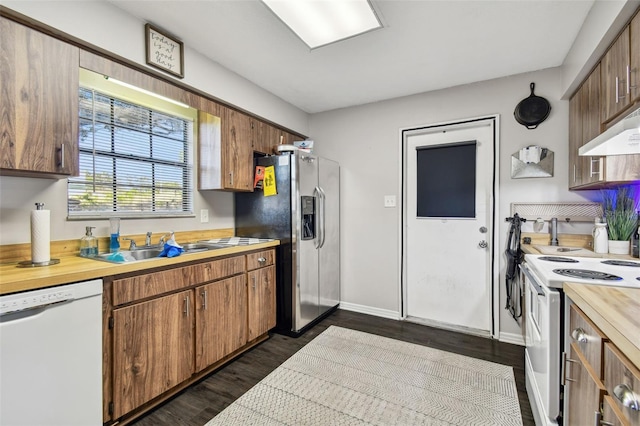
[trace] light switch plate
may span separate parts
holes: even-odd
[[[387,208],[391,208],[396,207],[396,196],[394,195],[385,195],[384,198],[384,207]]]
[[[208,210],[206,209],[201,209],[200,212],[201,219],[201,223],[205,223],[209,222]]]

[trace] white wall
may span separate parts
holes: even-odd
[[[399,312],[400,264],[399,253],[401,208],[383,208],[383,195],[396,195],[401,200],[401,162],[400,129],[409,127],[496,114],[500,116],[499,176],[500,196],[496,212],[496,221],[500,236],[496,250],[499,259],[500,277],[500,328],[502,332],[519,334],[519,328],[504,309],[504,256],[508,227],[504,219],[510,215],[510,202],[540,202],[583,201],[593,193],[568,192],[568,102],[562,99],[561,70],[556,68],[371,104],[312,115],[310,129],[318,154],[339,161],[341,165],[341,257],[342,301],[386,313]],[[555,152],[554,176],[550,178],[510,179],[510,155],[533,143],[548,148]],[[549,118],[535,130],[529,130],[515,121],[513,111],[518,102],[529,95],[529,82],[536,82],[536,93],[548,99],[552,107]],[[572,225],[561,224],[560,232],[575,233],[585,232]]]
[[[77,1],[2,1],[4,6],[128,59],[145,66],[144,35],[144,23],[107,2]],[[96,226],[95,236],[108,236],[108,221],[66,221],[66,179],[58,181],[43,179],[4,177],[0,179],[0,244],[26,243],[30,241],[29,211],[35,209],[34,202],[44,202],[47,209],[51,210],[51,240],[58,240],[79,238],[84,235],[84,226]],[[304,112],[212,61],[186,46],[184,54],[185,77],[183,82],[248,111],[303,134],[308,134],[308,115]],[[195,192],[194,197],[195,218],[184,219],[122,220],[121,234],[137,234],[149,231],[160,234],[169,231],[233,228],[233,194],[210,191]],[[200,223],[200,209],[209,209],[209,223]]]

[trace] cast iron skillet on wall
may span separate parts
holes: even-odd
[[[534,95],[535,83],[530,83],[531,95],[519,102],[514,111],[514,116],[517,122],[530,129],[535,129],[541,123],[546,120],[549,115],[551,108],[550,104],[545,98]]]

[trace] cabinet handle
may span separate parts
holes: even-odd
[[[229,172],[229,183],[232,187],[233,185],[233,172]]]
[[[561,369],[562,367],[561,377],[561,381],[563,386],[565,385],[567,381],[571,382],[575,382],[578,380],[569,378],[568,379],[567,375],[569,372],[567,368],[566,367],[566,363],[568,362],[579,363],[577,362],[579,361],[568,358],[566,352],[562,352],[562,362]]]
[[[257,260],[260,265],[264,265],[266,262],[266,258],[264,257],[259,257]]]
[[[252,284],[252,288],[255,289],[256,287],[256,278],[254,275],[252,278],[253,283]]]
[[[202,306],[205,311],[207,308],[207,290],[203,290],[201,294],[203,299],[203,303]]]
[[[573,181],[575,184],[576,180],[576,169],[577,167],[575,163],[573,166]]]
[[[598,175],[600,179],[602,171],[601,162],[601,158],[590,158],[590,177],[593,177],[594,175]],[[594,171],[594,166],[593,168],[594,163],[598,163],[598,171]]]
[[[626,84],[627,88],[626,92],[628,96],[630,93],[630,67],[631,66],[627,65],[626,70]]]
[[[587,334],[582,328],[578,327],[571,332],[571,337],[576,341],[580,343],[587,343],[588,341],[588,336]]]
[[[66,168],[65,167],[65,144],[63,143],[61,143],[61,145],[59,149],[58,150],[60,153],[60,160],[58,163],[58,167],[62,169]]]
[[[638,397],[635,393],[630,387],[625,384],[620,384],[615,387],[613,391],[616,398],[621,402],[623,406],[629,408],[634,411],[640,411],[640,402]]]
[[[189,296],[186,296],[184,299],[185,304],[184,305],[184,312],[183,310],[184,315],[188,317],[189,315]]]

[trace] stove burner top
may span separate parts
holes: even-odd
[[[620,281],[624,279],[620,277],[612,274],[602,272],[589,270],[579,269],[554,269],[553,272],[560,275],[583,279],[587,279],[609,281]]]
[[[543,256],[538,259],[542,260],[554,262],[575,263],[579,263],[579,261],[577,260],[565,257],[545,256]]]
[[[629,261],[621,260],[607,260],[600,263],[604,264],[618,266],[619,266],[640,267],[640,263],[638,262]]]

